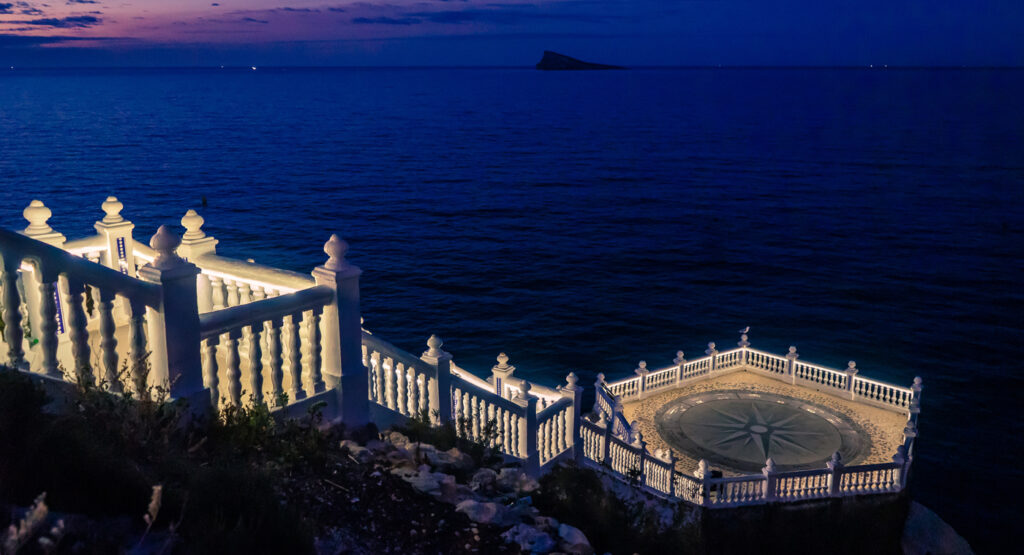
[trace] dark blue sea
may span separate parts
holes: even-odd
[[[613,378],[630,374],[642,358],[653,368],[669,364],[678,348],[696,358],[710,340],[728,348],[738,340],[737,330],[749,324],[753,346],[778,352],[796,344],[803,359],[840,368],[853,359],[866,375],[908,385],[916,374],[924,378],[921,432],[912,477],[914,496],[946,519],[980,551],[995,552],[1021,519],[1024,484],[1021,412],[1024,368],[1024,70],[698,69],[552,73],[523,69],[3,70],[0,76],[0,226],[22,228],[21,209],[37,197],[55,212],[49,223],[72,239],[91,232],[106,194],[118,195],[143,241],[161,224],[176,224],[187,208],[199,209],[220,253],[304,272],[323,261],[322,244],[335,231],[351,242],[350,258],[364,269],[362,288],[366,327],[414,353],[432,332],[441,335],[457,363],[485,376],[499,351],[507,352],[520,375],[556,385],[572,369],[587,386],[600,371]]]

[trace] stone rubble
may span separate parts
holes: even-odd
[[[532,504],[530,494],[539,490],[540,484],[516,467],[474,469],[474,459],[456,448],[441,451],[429,444],[413,442],[396,430],[381,434],[382,439],[369,441],[364,446],[348,439],[340,444],[353,458],[362,463],[375,462],[389,467],[387,471],[409,484],[418,491],[454,506],[456,511],[464,514],[472,521],[480,525],[494,525],[507,528],[501,537],[524,552],[534,554],[563,553],[578,555],[592,555],[594,551],[584,533],[576,528],[540,514]],[[467,476],[464,483],[460,483],[456,476]]]

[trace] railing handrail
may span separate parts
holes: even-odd
[[[427,371],[432,371],[430,365],[412,354],[397,347],[376,335],[374,335],[363,329],[362,334],[362,345],[366,347],[368,351],[376,351],[381,353],[381,357],[390,357],[397,363],[401,363],[407,368],[418,368],[421,373]]]
[[[315,285],[315,281],[311,276],[269,266],[214,254],[201,254],[188,260],[200,268],[207,275],[250,283],[262,284],[266,287],[288,293],[308,288]],[[135,255],[145,260],[151,260],[157,255],[153,249],[137,240],[133,240]]]
[[[857,375],[853,378],[855,382],[859,381],[893,389],[907,394],[911,396],[913,392],[912,388],[897,385]]]
[[[93,235],[77,239],[65,241],[62,249],[69,251],[104,251],[108,248],[104,237],[97,235]]]
[[[56,269],[49,269],[56,274],[65,274],[87,284],[112,291],[125,297],[134,302],[141,302],[145,305],[155,308],[159,307],[161,285],[140,280],[74,255],[62,249],[6,229],[0,227],[0,245],[13,251],[19,261],[24,259],[37,260],[42,263],[56,265]]]
[[[200,325],[200,337],[204,339],[212,337],[248,326],[256,325],[266,321],[303,311],[325,306],[333,300],[334,290],[327,286],[317,286],[276,297],[252,302],[199,315]]]
[[[453,361],[451,364],[451,371],[453,375],[458,377],[469,384],[486,391],[492,390],[493,386],[489,382],[462,368],[456,365]]]
[[[480,388],[458,376],[452,374],[451,379],[451,387],[460,389],[465,393],[475,397],[483,399],[485,402],[490,403],[512,413],[525,417],[526,412],[526,408],[510,400],[501,397],[490,391],[480,389]]]
[[[548,406],[537,414],[537,422],[541,423],[559,413],[572,405],[572,400],[568,398],[563,398]]]

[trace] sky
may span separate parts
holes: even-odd
[[[544,50],[554,50],[586,60],[632,66],[1024,66],[1024,0],[390,0],[0,0],[0,67],[67,66],[197,66],[238,65],[435,66],[530,66],[538,60]]]

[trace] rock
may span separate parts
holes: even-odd
[[[490,494],[495,491],[498,474],[494,470],[487,468],[482,468],[475,473],[471,479],[469,485],[472,490],[485,494]]]
[[[509,492],[516,492],[517,486],[521,472],[518,468],[502,468],[498,474],[496,484],[499,490]]]
[[[371,451],[375,453],[381,454],[385,453],[394,448],[393,446],[390,446],[382,441],[378,440],[372,440],[367,442],[365,447]]]
[[[491,523],[500,520],[500,514],[504,509],[495,503],[485,502],[479,502],[471,499],[467,499],[456,505],[456,511],[465,513],[469,518],[475,522],[485,524]]]
[[[539,516],[534,518],[534,526],[546,532],[557,532],[560,523],[554,517]]]
[[[463,470],[467,470],[473,468],[474,464],[471,457],[455,448],[445,451],[438,451],[432,447],[428,450],[424,450],[423,454],[428,462],[437,469],[442,471]]]
[[[546,533],[526,524],[517,524],[501,535],[509,543],[517,544],[523,552],[538,554],[548,553],[556,548],[556,542]]]
[[[517,485],[517,491],[521,494],[529,494],[539,490],[540,486],[538,481],[523,474],[520,478]]]
[[[405,466],[412,467],[416,466],[411,453],[403,448],[396,448],[386,454],[386,458],[389,464],[394,467]]]
[[[431,494],[440,494],[441,486],[441,482],[445,475],[438,473],[431,473],[429,467],[425,465],[418,469],[400,468],[391,469],[392,474],[396,475],[408,483],[414,488],[421,492]]]
[[[536,64],[536,69],[543,70],[599,70],[624,69],[624,67],[586,62],[561,54],[554,52],[545,50],[541,61]]]
[[[560,546],[568,553],[575,555],[592,555],[594,551],[585,535],[579,529],[563,523],[559,525],[558,532],[560,540]]]
[[[385,439],[392,444],[398,447],[405,447],[411,443],[408,437],[401,433],[396,431],[390,431],[385,435]]]
[[[458,495],[458,489],[454,476],[448,475],[443,475],[439,481],[439,494],[442,501],[449,503],[455,503]]]
[[[343,440],[339,445],[340,449],[347,450],[359,463],[367,463],[373,460],[374,454],[366,448],[351,440]]]
[[[901,546],[905,555],[923,555],[927,554],[944,555],[969,555],[974,553],[967,541],[937,515],[926,507],[916,502],[911,502],[901,541]]]

